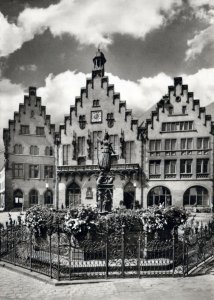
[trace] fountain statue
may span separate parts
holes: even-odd
[[[114,177],[110,175],[111,163],[111,157],[112,153],[115,153],[113,147],[112,149],[112,144],[109,139],[109,135],[108,132],[106,132],[103,140],[98,140],[99,143],[100,141],[101,147],[101,154],[99,158],[98,156],[98,163],[100,171],[99,176],[97,180],[97,205],[99,209],[100,212],[103,213],[110,212],[112,207],[113,193],[113,185]]]

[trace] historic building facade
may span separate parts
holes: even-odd
[[[131,209],[139,205],[144,207],[161,204],[182,206],[195,211],[210,211],[213,206],[213,176],[214,172],[213,149],[213,123],[210,115],[206,114],[205,108],[200,106],[199,100],[195,100],[192,93],[188,91],[188,86],[183,84],[180,77],[174,79],[174,86],[170,86],[167,94],[157,103],[156,110],[151,112],[151,117],[140,124],[137,119],[133,117],[131,110],[126,107],[126,102],[120,100],[120,94],[114,91],[114,86],[109,83],[104,70],[106,61],[103,53],[98,50],[93,60],[94,65],[91,78],[86,80],[86,87],[81,89],[80,96],[75,98],[75,104],[70,107],[69,114],[65,116],[63,125],[59,126],[59,131],[55,133],[55,127],[50,122],[50,117],[45,112],[45,107],[41,105],[41,99],[37,97],[35,88],[29,88],[29,96],[25,96],[24,104],[20,104],[19,112],[14,114],[14,120],[9,120],[9,128],[4,130],[5,156],[5,181],[6,209],[23,206],[28,207],[35,204],[52,205],[57,208],[74,207],[80,204],[96,204],[97,198],[97,178],[99,173],[98,160],[102,150],[100,142],[103,138],[106,130],[109,134],[113,149],[111,173],[114,177],[113,198],[113,207],[123,206]]]
[[[213,133],[213,123],[210,115],[206,114],[206,109],[200,106],[200,101],[194,99],[193,93],[188,91],[188,86],[182,84],[182,78],[179,77],[174,79],[174,86],[169,86],[168,93],[162,100],[157,103],[156,110],[151,113],[151,118],[146,121],[146,125],[141,130],[144,138],[143,146],[144,144],[144,171],[148,179],[147,185],[144,189],[143,194],[143,206],[159,205],[163,202],[165,206],[170,205],[183,206],[196,212],[199,211],[209,212],[213,204],[213,144],[214,140]]]
[[[46,114],[46,107],[41,105],[41,98],[36,96],[36,88],[30,86],[29,91],[29,95],[24,97],[24,103],[19,105],[19,111],[14,113],[14,119],[9,121],[9,125],[8,129],[4,129],[3,136],[5,147],[5,187],[6,209],[18,208],[22,207],[26,208],[36,204],[42,204],[53,205],[55,189],[55,184],[54,180],[55,176],[54,139],[55,126],[50,123],[50,116]]]
[[[80,203],[87,204],[95,204],[97,196],[96,193],[96,181],[99,171],[98,164],[98,160],[101,150],[101,146],[100,141],[103,139],[105,131],[108,131],[114,152],[112,156],[112,173],[114,177],[113,202],[113,207],[117,207],[123,202],[124,206],[131,209],[135,203],[141,203],[141,142],[138,135],[138,121],[132,115],[132,111],[126,108],[126,102],[120,100],[120,94],[114,92],[114,86],[109,84],[108,79],[104,73],[105,58],[102,52],[98,51],[93,61],[94,65],[91,78],[87,80],[86,87],[81,89],[81,95],[75,99],[75,105],[70,107],[70,111],[69,115],[65,117],[64,125],[60,127],[59,138],[57,171],[59,183],[58,185],[59,193],[59,207],[73,207]]]

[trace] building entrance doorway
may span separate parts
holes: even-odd
[[[81,204],[81,191],[79,186],[74,182],[68,186],[66,193],[66,208],[74,208]]]
[[[129,184],[128,182],[124,188],[124,196],[123,205],[128,209],[133,209],[135,197],[135,190],[134,186],[130,181]]]
[[[19,208],[21,208],[23,204],[23,192],[19,189],[15,191],[14,194],[14,207]]]

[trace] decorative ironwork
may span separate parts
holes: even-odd
[[[189,272],[214,254],[214,229],[213,224],[209,224],[194,231],[193,229],[186,230],[180,235],[175,228],[172,234],[166,237],[161,236],[157,233],[154,235],[147,231],[139,231],[133,232],[122,226],[122,228],[113,233],[108,230],[98,234],[96,236],[90,235],[83,237],[79,236],[78,240],[73,235],[64,233],[59,224],[51,225],[47,231],[37,235],[24,225],[11,223],[5,228],[0,228],[0,260],[23,267],[33,271],[38,272],[59,280],[94,278],[123,277],[158,276],[187,276]]]

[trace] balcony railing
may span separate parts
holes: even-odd
[[[76,166],[58,166],[57,168],[57,172],[88,172],[99,171],[99,169],[98,165],[86,165],[80,166],[82,165],[78,165]],[[139,169],[139,164],[119,164],[115,165],[112,165],[111,170],[112,171],[133,171],[138,171]]]

